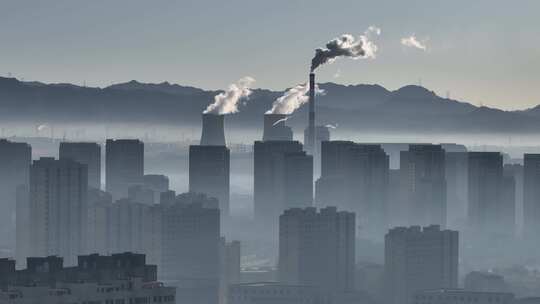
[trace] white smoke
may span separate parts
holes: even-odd
[[[337,123],[333,124],[326,124],[325,126],[326,128],[335,129],[339,126],[338,125]]]
[[[247,76],[242,78],[235,83],[231,84],[226,91],[219,94],[214,97],[214,103],[210,104],[203,113],[206,114],[208,113],[213,114],[227,114],[234,113],[238,112],[238,105],[239,101],[243,98],[248,98],[252,92],[250,88],[255,81],[252,77]]]
[[[332,62],[339,57],[349,57],[353,59],[368,58],[375,58],[378,47],[373,43],[372,39],[373,35],[380,35],[381,31],[380,29],[374,26],[370,26],[364,33],[357,38],[350,34],[344,34],[330,41],[326,44],[326,48],[319,48],[315,50],[315,55],[312,60],[311,67],[312,72],[321,65]]]
[[[418,40],[416,36],[414,34],[408,37],[405,37],[401,39],[401,44],[407,47],[410,47],[419,49],[425,51],[427,51],[427,46],[425,40],[423,41]]]
[[[272,108],[265,113],[267,114],[284,114],[288,115],[292,113],[301,106],[309,101],[309,96],[306,95],[309,91],[309,83],[303,83],[305,84],[300,84],[287,90],[283,95],[275,100],[272,105]],[[324,90],[320,89],[317,84],[315,87],[315,94],[324,94]]]
[[[36,128],[37,131],[40,132],[50,127],[46,124],[40,124],[42,125],[38,125]]]

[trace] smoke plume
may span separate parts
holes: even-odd
[[[425,43],[425,41],[419,41],[414,34],[408,37],[405,37],[401,39],[401,44],[407,47],[410,47],[419,49],[425,51],[427,50],[427,46]]]
[[[38,125],[36,128],[37,131],[40,132],[50,127],[46,124],[40,124],[42,125]]]
[[[266,112],[266,114],[284,114],[288,115],[292,113],[301,106],[307,102],[308,102],[309,98],[307,94],[309,90],[309,83],[303,83],[305,84],[300,84],[287,90],[284,94],[273,102],[271,109]],[[315,94],[323,94],[324,90],[320,89],[317,84],[315,87]]]
[[[243,98],[248,98],[252,92],[250,86],[255,82],[254,78],[248,76],[242,78],[235,83],[231,84],[226,91],[219,94],[214,97],[214,103],[210,104],[203,113],[206,114],[208,113],[213,114],[227,114],[234,113],[238,112],[238,105],[239,101]]]
[[[330,41],[326,44],[326,48],[319,48],[315,50],[315,54],[311,64],[311,73],[320,66],[326,63],[330,63],[339,57],[349,57],[353,59],[368,58],[374,58],[377,51],[377,46],[371,41],[371,37],[373,34],[380,35],[381,31],[378,27],[370,26],[363,34],[356,38],[350,34],[344,34]]]
[[[333,124],[326,124],[325,127],[328,128],[335,129],[339,126],[338,125],[337,123]]]

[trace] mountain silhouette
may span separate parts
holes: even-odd
[[[101,88],[86,87],[69,84],[47,84],[39,82],[23,82],[13,78],[0,78],[0,117],[3,121],[24,122],[84,122],[107,123],[115,122],[130,123],[157,123],[183,125],[199,125],[201,113],[219,92],[164,82],[156,84],[141,83],[134,80]],[[484,107],[478,107],[469,103],[440,97],[432,91],[420,86],[410,85],[391,91],[379,85],[344,85],[332,83],[320,83],[320,87],[326,93],[317,97],[317,118],[320,124],[338,123],[340,127],[352,130],[415,132],[540,132],[540,108],[536,107],[525,111],[507,111]],[[262,114],[270,108],[273,101],[284,92],[256,89],[247,101],[240,106],[240,111],[228,120],[227,124],[232,127],[262,127]],[[303,105],[291,118],[287,123],[296,128],[302,128],[306,125],[307,107]]]

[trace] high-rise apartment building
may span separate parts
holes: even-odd
[[[143,184],[144,166],[144,143],[138,140],[124,139],[113,140],[109,138],[106,143],[106,191],[112,194],[113,200],[128,197],[128,190],[131,186]]]
[[[382,236],[387,228],[387,209],[389,177],[389,157],[382,149],[380,145],[368,144],[360,144],[348,141],[324,141],[322,145],[321,177],[316,182],[316,203],[320,206],[337,206],[342,209],[356,212],[360,233],[372,235],[374,234]]]
[[[439,226],[433,225],[423,229],[419,226],[393,228],[385,235],[385,285],[388,304],[399,304],[410,303],[414,293],[428,289],[457,288],[458,280],[458,269],[459,237],[457,231],[441,230]]]
[[[70,159],[82,164],[88,165],[88,186],[97,189],[101,189],[101,147],[98,143],[84,142],[61,142],[59,148],[59,159]]]
[[[232,284],[236,284],[240,283],[241,263],[241,245],[240,241],[227,241],[223,236],[220,240],[220,302],[218,302],[223,304],[227,302],[229,286]]]
[[[205,194],[189,193],[177,195],[174,202],[169,203],[164,206],[162,218],[162,256],[161,263],[163,271],[163,278],[178,282],[177,294],[182,301],[192,303],[219,303],[220,255],[220,213],[217,200],[213,198],[208,198]]]
[[[2,198],[0,202],[0,245],[9,248],[13,248],[16,240],[15,234],[17,217],[16,216],[16,210],[19,206],[17,204],[17,193],[22,194],[23,188],[19,188],[22,186],[27,188],[29,184],[29,175],[31,160],[31,146],[25,143],[12,142],[4,139],[0,139],[0,197]],[[22,222],[25,219],[19,217]]]
[[[291,208],[303,208],[312,206],[313,202],[313,156],[307,154],[307,153],[303,151],[301,152],[288,152],[284,154],[283,159],[284,170],[282,179],[283,181],[283,190],[281,198],[277,197],[275,198],[282,201],[281,209],[280,211]]]
[[[295,285],[310,285],[334,292],[343,292],[352,291],[354,284],[355,246],[355,214],[350,212],[339,211],[334,207],[328,207],[318,210],[313,207],[303,209],[295,208],[286,210],[279,218],[279,255],[278,270],[280,282]]]
[[[515,191],[513,194],[511,189],[515,186],[513,178],[505,177],[503,173],[503,157],[501,153],[497,152],[468,152],[468,223],[472,233],[484,237],[489,235],[494,236],[513,236],[515,229]]]
[[[526,239],[530,241],[538,240],[538,234],[540,231],[540,154],[524,154],[523,191],[523,234]]]
[[[230,186],[230,150],[225,146],[195,145],[191,145],[189,151],[189,192],[203,193],[210,197],[215,197],[218,201],[222,217],[229,214]]]
[[[87,197],[88,193],[87,166],[68,159],[56,160],[52,158],[41,158],[33,162],[30,170],[29,219],[30,239],[30,253],[35,256],[42,256],[57,255],[64,258],[68,264],[74,264],[76,255],[84,253],[87,229]]]
[[[467,203],[468,199],[467,194],[467,188],[468,184],[467,180],[468,176],[468,156],[467,152],[446,152],[445,159],[445,175],[447,186],[447,227],[451,227],[459,230],[460,229],[464,228],[467,216]]]
[[[306,185],[314,179],[309,176],[309,172],[313,172],[308,167],[311,158],[302,153],[302,145],[297,141],[256,141],[254,147],[254,209],[255,217],[259,222],[276,223],[279,216],[289,202],[286,191],[288,189],[292,191],[291,197],[297,195],[293,193],[296,191],[299,197],[304,197],[308,191]],[[286,185],[286,181],[299,178],[294,182],[303,186],[303,190],[294,191]],[[291,162],[294,158],[302,159],[301,163],[292,168],[286,168],[286,164]],[[297,174],[298,176],[288,176],[286,174]],[[310,204],[310,202],[302,202],[302,204]]]
[[[145,174],[143,178],[145,188],[153,191],[154,198],[152,203],[156,204],[159,203],[160,198],[160,194],[169,190],[169,179],[167,176],[159,174]]]
[[[408,211],[407,217],[409,225],[417,225],[426,226],[434,224],[446,227],[447,206],[446,195],[445,152],[441,145],[416,144],[410,145],[408,151],[401,151],[400,156],[400,166],[402,197],[406,206]]]

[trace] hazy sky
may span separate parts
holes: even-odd
[[[375,60],[340,60],[320,68],[317,75],[319,82],[333,81],[346,84],[378,83],[392,90],[421,81],[424,86],[443,96],[450,90],[451,97],[479,104],[509,109],[530,107],[540,103],[540,0],[503,1],[488,0],[462,1],[325,1],[199,0],[195,1],[137,0],[34,0],[0,0],[0,76],[10,73],[19,78],[49,82],[70,82],[98,86],[135,79],[146,82],[166,81],[206,88],[221,88],[243,76],[249,75],[257,79],[256,87],[282,89],[306,80],[310,61],[316,48],[342,33],[360,34],[371,24],[383,29],[376,41],[379,51]],[[426,40],[428,51],[404,47],[399,40],[413,34],[420,40]]]

